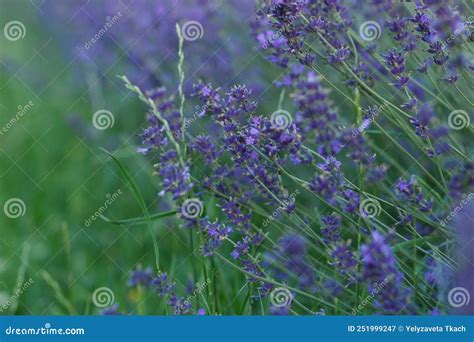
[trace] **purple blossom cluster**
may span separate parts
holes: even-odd
[[[417,1],[411,7],[386,1],[373,1],[356,17],[348,9],[361,1],[268,0],[258,6],[256,19],[251,25],[259,47],[271,63],[284,71],[273,84],[282,94],[278,105],[267,104],[244,85],[218,87],[204,79],[195,82],[189,101],[197,105],[196,121],[184,129],[184,118],[190,114],[162,87],[144,93],[145,102],[152,104],[139,151],[158,159],[154,169],[161,182],[158,196],[178,207],[187,198],[200,198],[207,208],[197,216],[180,215],[183,225],[200,240],[200,257],[214,265],[217,260],[239,272],[249,286],[249,302],[267,303],[270,313],[315,312],[314,298],[318,298],[332,313],[350,313],[350,305],[357,306],[364,294],[377,292],[371,308],[365,308],[365,313],[396,314],[448,311],[435,300],[444,291],[432,269],[452,266],[439,255],[450,252],[446,244],[433,247],[441,240],[453,241],[452,232],[438,223],[451,207],[453,200],[473,189],[473,166],[467,155],[469,144],[444,124],[457,99],[471,102],[459,86],[472,82],[473,65],[466,57],[463,8],[431,1]],[[161,269],[154,279],[149,270],[137,270],[130,279],[130,286],[154,287],[175,313],[192,313],[192,305],[177,295],[174,284]],[[272,291],[286,286],[296,288],[300,300],[279,306],[272,302]],[[367,42],[368,38],[358,32],[357,25],[361,20],[366,23],[374,18],[380,21],[380,41]],[[288,206],[293,189],[301,190]],[[368,199],[376,210],[369,212],[365,206]],[[363,127],[355,135],[352,127]],[[270,214],[282,206],[277,215]],[[448,90],[440,91],[440,83]],[[265,217],[277,217],[269,222]]]
[[[396,314],[400,314],[404,312],[409,312],[410,306],[409,298],[411,295],[410,291],[402,287],[402,282],[403,276],[397,268],[395,259],[391,248],[387,241],[389,237],[384,236],[374,230],[371,235],[371,240],[368,244],[361,246],[362,270],[362,277],[368,284],[369,291],[373,291],[380,283],[384,283],[384,289],[376,297],[375,305],[384,313]]]
[[[189,41],[186,41],[187,65],[194,78],[218,79],[223,82],[231,82],[239,69],[240,61],[234,57],[238,54],[243,59],[252,54],[251,47],[244,35],[236,37],[231,41],[220,41],[219,36],[228,34],[228,27],[247,22],[252,18],[254,3],[247,1],[214,2],[205,0],[179,1],[126,0],[122,1],[110,0],[95,2],[80,0],[68,3],[47,0],[43,7],[56,21],[45,23],[50,28],[66,25],[68,30],[57,30],[64,33],[60,41],[65,51],[71,51],[71,58],[78,59],[83,62],[87,71],[97,73],[98,77],[112,78],[118,67],[122,74],[128,75],[132,82],[141,86],[145,89],[161,86],[174,86],[176,62],[178,58],[178,39],[176,35],[176,22],[183,26],[188,23]],[[259,81],[254,72],[241,73],[257,90]],[[224,75],[230,76],[225,80]]]

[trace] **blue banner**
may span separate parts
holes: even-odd
[[[406,342],[413,341],[472,342],[474,338],[474,316],[329,316],[297,317],[269,316],[254,317],[210,316],[79,316],[70,317],[50,316],[2,316],[0,320],[0,341],[161,341],[165,342],[186,341],[198,341],[215,342],[232,341],[247,342],[256,341],[260,342],[269,341],[273,342],[286,341],[296,342],[335,341],[375,341],[379,342],[400,341]]]

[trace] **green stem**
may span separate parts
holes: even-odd
[[[186,152],[185,129],[185,117],[184,113],[185,95],[183,89],[184,80],[185,76],[184,71],[184,61],[183,42],[184,40],[182,34],[181,29],[178,23],[176,23],[176,29],[179,40],[179,44],[178,55],[179,59],[178,64],[179,86],[178,90],[179,90],[180,105],[179,110],[180,110],[181,126],[181,132],[183,144],[183,152],[185,158]]]
[[[215,261],[213,257],[211,257],[211,268],[213,280],[212,279],[213,286],[214,306],[214,311],[217,315],[219,306],[218,302],[217,283],[217,269],[215,263]]]
[[[413,237],[414,241],[412,249],[413,257],[413,272],[414,290],[414,294],[413,299],[414,297],[414,301],[416,304],[418,293],[418,286],[417,265],[416,261],[417,259],[417,247],[416,238],[415,238],[417,234],[416,227],[416,220],[414,217],[413,222]]]
[[[191,229],[189,229],[189,233],[190,247],[191,253],[193,256],[195,252],[194,249],[194,243],[193,230]],[[198,278],[197,275],[196,265],[195,262],[192,262],[193,280],[193,284],[197,283]],[[196,304],[199,309],[199,296],[196,296]]]
[[[457,90],[461,95],[471,106],[472,107],[474,107],[474,103],[463,93],[459,87],[456,84],[454,85]]]

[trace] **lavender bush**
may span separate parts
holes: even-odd
[[[202,54],[217,32],[205,15],[209,1],[200,6],[198,13],[188,14],[203,27],[203,41],[187,39],[184,22],[172,15],[165,16],[166,31],[147,37],[146,48],[130,49],[141,61],[160,62],[155,50],[164,47],[176,52],[172,79],[159,69],[153,74],[157,84],[135,84],[136,73],[121,77],[126,87],[146,105],[147,126],[143,131],[137,152],[151,157],[161,187],[156,190],[159,206],[146,204],[122,162],[115,158],[136,196],[144,217],[114,223],[147,225],[154,243],[155,265],[132,272],[128,285],[143,298],[158,297],[160,304],[146,313],[155,314],[310,314],[424,314],[473,313],[469,304],[472,287],[466,279],[473,265],[469,244],[472,239],[472,194],[474,182],[472,155],[473,74],[474,70],[472,5],[465,2],[420,0],[413,3],[385,1],[291,0],[257,1],[253,19],[246,24],[252,31],[255,49],[277,68],[278,79],[263,86],[278,89],[280,97],[269,99],[254,93],[251,77],[231,86],[219,76],[228,72]],[[189,287],[170,273],[171,266],[160,261],[160,246],[154,224],[158,220],[169,220],[188,234],[191,251],[176,250],[175,257],[191,266]],[[126,302],[106,309],[105,314],[128,313]],[[185,84],[195,77],[194,64],[206,65],[190,90]],[[127,40],[139,26],[133,26],[119,38]],[[160,12],[142,10],[141,20]],[[462,218],[453,219],[463,207]]]

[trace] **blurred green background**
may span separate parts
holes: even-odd
[[[120,150],[118,156],[127,163],[151,207],[156,206],[156,180],[152,175],[151,164],[134,152],[144,118],[142,107],[122,86],[121,81],[112,76],[121,72],[119,62],[109,77],[99,79],[92,73],[86,76],[88,84],[81,84],[80,74],[84,72],[80,60],[67,58],[56,34],[44,25],[49,19],[38,1],[1,1],[0,22],[3,27],[8,21],[21,19],[26,29],[25,37],[17,41],[8,41],[2,33],[0,40],[0,126],[5,126],[14,118],[19,107],[32,102],[31,108],[0,137],[0,200],[2,207],[9,198],[19,198],[25,203],[26,213],[18,218],[8,218],[2,210],[0,217],[0,306],[7,302],[18,287],[30,278],[34,281],[2,314],[40,314],[93,313],[97,311],[91,304],[91,291],[101,286],[112,288],[117,302],[122,302],[127,293],[126,283],[130,272],[137,264],[152,265],[154,260],[151,239],[144,227],[119,227],[97,220],[86,228],[85,221],[104,204],[109,196],[121,189],[122,195],[103,213],[114,219],[140,216],[140,211],[132,195],[122,180],[117,168],[100,149]],[[173,248],[189,248],[183,239],[171,237],[181,234],[173,225],[162,223],[158,227],[165,260]],[[96,130],[92,123],[93,113],[102,108],[113,112],[115,120],[114,126],[105,130]],[[64,25],[67,30],[67,18],[62,18]]]

